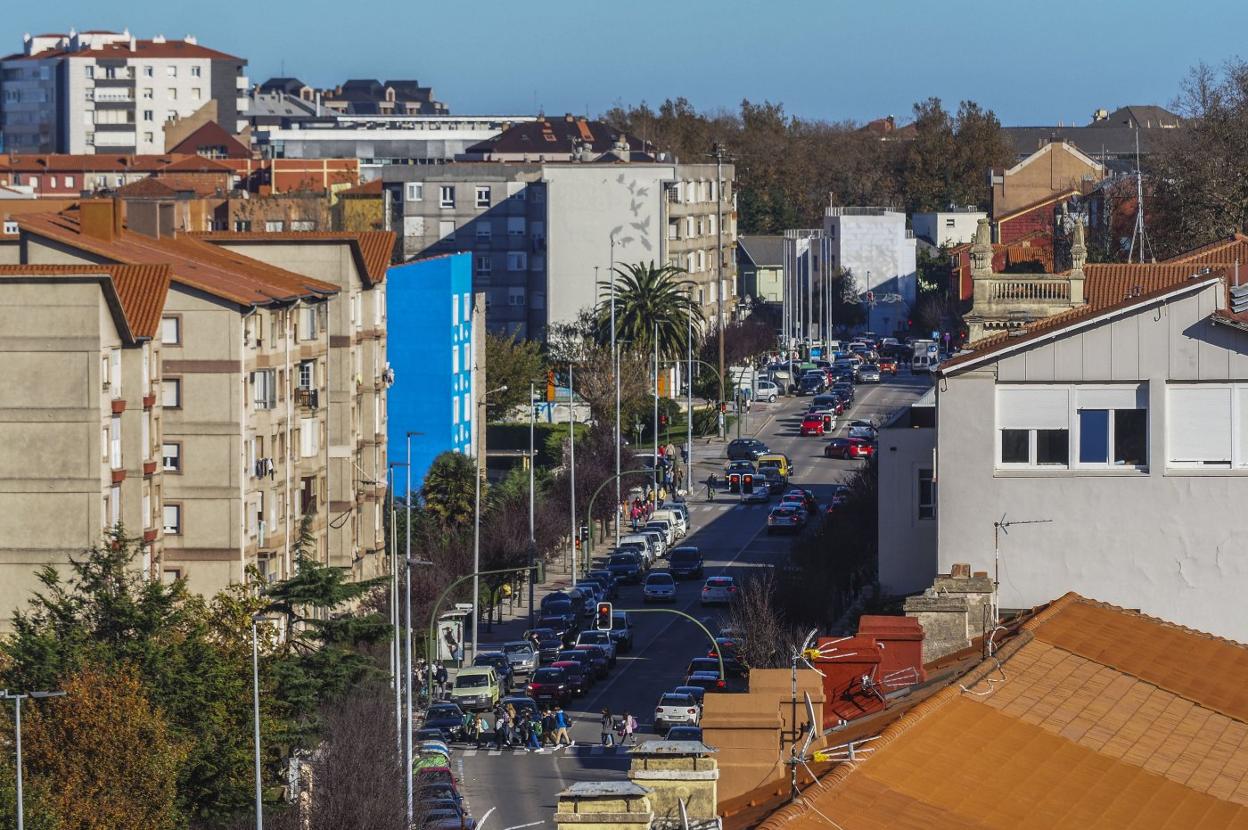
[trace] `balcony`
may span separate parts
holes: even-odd
[[[319,407],[319,390],[312,388],[297,388],[294,393],[295,402],[298,406],[314,410]]]

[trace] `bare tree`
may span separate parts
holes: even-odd
[[[748,575],[744,580],[736,602],[730,607],[729,620],[736,633],[739,654],[749,668],[781,668],[790,665],[792,651],[801,645],[802,631],[787,620],[777,600],[777,582],[770,568]]]

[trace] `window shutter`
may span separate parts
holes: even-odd
[[[1016,387],[997,387],[997,428],[1002,429],[1067,429],[1069,425],[1069,394],[1066,388]]]
[[[1119,386],[1096,388],[1077,388],[1076,393],[1077,409],[1148,409],[1147,384],[1124,384]]]
[[[1210,387],[1199,385],[1173,385],[1168,389],[1167,436],[1169,460],[1180,463],[1198,463],[1211,462],[1229,465],[1231,457],[1231,413],[1232,391],[1230,387]]]

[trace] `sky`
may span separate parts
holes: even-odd
[[[973,0],[716,0],[456,0],[371,0],[364,4],[335,0],[216,0],[212,3],[184,3],[167,0],[59,0],[49,6],[27,0],[8,4],[2,52],[20,51],[22,33],[128,28],[138,37],[196,35],[201,44],[246,58],[253,83],[284,73],[317,87],[332,86],[347,78],[418,79],[456,114],[601,113],[612,106],[684,97],[700,110],[735,109],[741,100],[781,102],[789,114],[835,121],[864,121],[891,114],[906,122],[914,102],[935,95],[953,109],[960,100],[975,100],[1009,125],[1084,124],[1099,107],[1173,102],[1189,69],[1200,61],[1216,66],[1248,53],[1242,37],[1243,0],[1095,0],[1072,4]]]

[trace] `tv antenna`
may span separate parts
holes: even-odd
[[[1145,248],[1147,247],[1151,257],[1155,258],[1151,243],[1147,238],[1145,226],[1144,201],[1140,163],[1139,138],[1139,130],[1138,125],[1135,130],[1135,154],[1136,168],[1135,172],[1136,184],[1137,209],[1127,263],[1131,262],[1136,249],[1137,238],[1139,242],[1139,263],[1144,263]]]
[[[1048,523],[1052,523],[1053,519],[1011,520],[1003,513],[1001,519],[994,522],[994,566],[993,589],[991,608],[991,630],[986,635],[986,641],[989,655],[994,654],[994,647],[991,636],[997,631],[1000,614],[999,609],[999,567],[1000,563],[999,550],[1000,538],[1001,534],[1008,535],[1010,526]]]
[[[809,692],[803,693],[807,719],[805,739],[799,751],[796,739],[790,749],[790,757],[786,762],[790,768],[791,799],[795,800],[800,794],[797,781],[799,765],[806,769],[811,776],[815,777],[807,762],[813,759],[807,754],[813,741],[819,736],[820,726],[816,719],[813,705]]]

